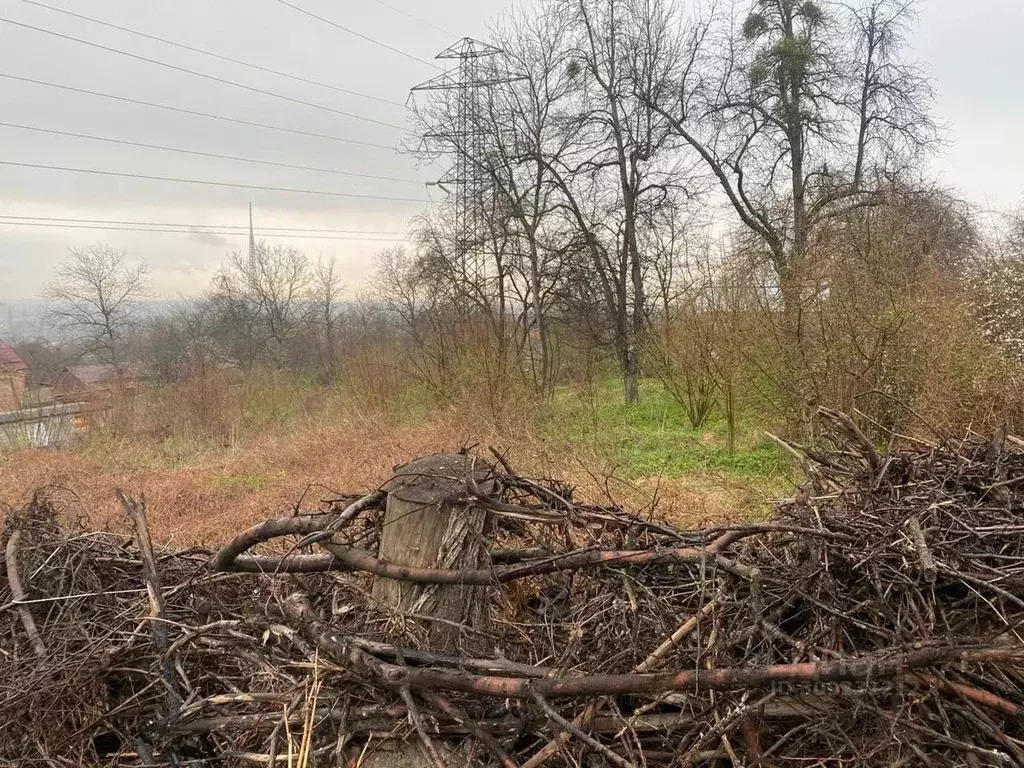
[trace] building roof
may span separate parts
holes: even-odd
[[[27,371],[28,367],[9,344],[0,339],[0,372],[6,373]]]
[[[82,364],[68,367],[65,372],[72,376],[84,385],[89,386],[94,386],[101,385],[118,376],[121,370],[115,364]]]

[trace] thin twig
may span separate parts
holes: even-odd
[[[440,755],[433,741],[427,732],[418,708],[409,688],[404,686],[399,691],[408,708],[408,716],[414,727],[427,753],[433,762],[436,768],[447,768],[447,764]]]
[[[504,768],[519,768],[518,764],[509,756],[496,739],[475,723],[471,717],[449,700],[437,694],[423,691],[422,696],[430,704],[448,715],[457,722],[465,726],[473,736],[477,738],[491,753]]]
[[[540,693],[531,690],[530,695],[544,713],[546,717],[559,727],[568,732],[606,759],[607,761],[620,768],[634,768],[633,764],[616,753],[597,739],[589,735],[576,725],[560,715],[547,701]]]

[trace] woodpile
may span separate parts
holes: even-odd
[[[43,494],[6,518],[5,579],[0,579],[0,759],[21,765],[142,765],[715,766],[1024,765],[1024,442],[1003,434],[930,443],[904,439],[881,451],[844,415],[825,410],[827,448],[790,447],[807,467],[807,481],[764,522],[686,531],[606,505],[581,502],[563,482],[522,478],[501,455],[436,457],[400,469],[381,489],[254,526],[215,551],[154,549],[147,533],[145,504],[121,494],[134,536],[90,532],[66,519]],[[400,516],[425,512],[419,547],[387,541]],[[399,491],[415,476],[428,478],[434,497]],[[454,594],[474,604],[453,606]]]

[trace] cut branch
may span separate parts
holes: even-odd
[[[27,598],[20,576],[18,568],[18,549],[22,531],[15,529],[11,533],[6,546],[6,565],[7,577],[13,600],[16,606],[21,622],[37,656],[41,658],[46,656],[47,652],[46,647],[40,635],[30,608],[25,602]]]

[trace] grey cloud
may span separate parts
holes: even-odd
[[[199,232],[193,232],[189,234],[189,239],[200,244],[225,248],[231,246],[231,241],[225,237],[214,234]]]
[[[403,231],[424,203],[181,184],[0,165],[0,214],[193,223],[210,227],[244,225],[249,201],[257,208],[257,226]],[[86,4],[48,0],[53,5],[258,64],[403,103],[410,87],[435,72],[301,15],[272,0],[206,2],[161,0],[139,3],[99,0]],[[0,78],[2,121],[217,153],[427,181],[438,173],[392,151],[214,121]],[[200,111],[397,147],[403,132],[195,77],[0,22],[0,72]],[[309,172],[192,156],[0,127],[0,160],[256,185],[320,190],[381,198],[429,199],[423,185]],[[151,264],[157,289],[169,293],[202,289],[227,252],[245,247],[245,237],[16,227],[0,223],[0,298],[36,295],[68,247],[103,240]],[[403,126],[405,109],[255,72],[14,1],[3,4],[2,16],[287,95]],[[376,4],[303,0],[303,6],[427,59],[452,40]],[[350,284],[365,279],[374,252],[389,243],[347,240],[325,241],[295,239],[291,242],[311,253],[332,252],[347,269]],[[409,12],[429,14],[439,25],[477,36],[500,6],[461,1],[433,9],[406,2]]]

